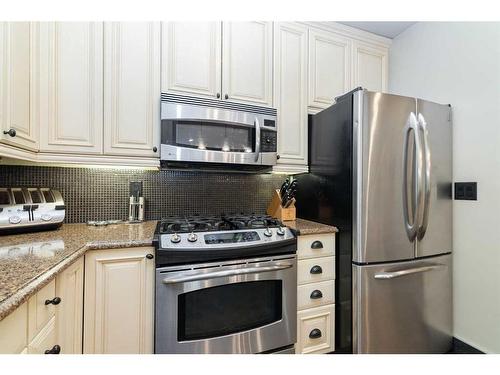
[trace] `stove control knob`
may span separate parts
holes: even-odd
[[[181,241],[181,237],[176,233],[174,233],[171,237],[171,239],[170,237],[172,243],[179,243]]]
[[[278,227],[277,232],[278,235],[283,236],[285,233],[285,229],[282,227]]]
[[[53,217],[49,214],[42,214],[41,217],[42,220],[45,221],[50,221],[52,218]]]
[[[266,228],[265,232],[264,230],[264,235],[268,237],[271,237],[272,235],[272,231],[268,228]]]
[[[9,222],[12,224],[17,224],[21,222],[21,218],[18,216],[13,216],[9,217]]]
[[[190,233],[188,236],[188,241],[191,242],[196,242],[198,238],[196,234],[194,233]]]

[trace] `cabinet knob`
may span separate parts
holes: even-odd
[[[61,350],[61,348],[60,346],[56,344],[51,349],[47,350],[45,350],[44,354],[60,354]]]
[[[61,302],[61,298],[59,297],[54,297],[53,299],[49,300],[50,299],[45,300],[45,305],[54,304],[52,305],[57,305]]]
[[[148,259],[153,259],[154,257],[154,255],[152,254],[147,254],[146,257]]]
[[[322,242],[317,240],[318,241],[314,241],[311,245],[311,249],[322,249],[323,247],[323,246]]]
[[[227,94],[225,94],[225,99],[229,99],[229,95]]]
[[[220,98],[221,96],[220,92],[219,94],[218,92],[216,95],[217,98]]]
[[[310,332],[309,337],[309,338],[314,339],[321,338],[322,336],[322,332],[318,329],[314,329]]]
[[[280,158],[280,156],[278,153],[276,156],[277,160],[281,159]]]
[[[15,137],[16,135],[17,134],[15,129],[10,129],[7,131],[3,131],[3,134],[9,135],[11,137]]]
[[[322,269],[321,266],[317,265],[313,266],[310,270],[310,273],[313,274],[320,274],[322,273]]]
[[[319,299],[323,297],[323,295],[321,291],[319,290],[315,290],[310,294],[310,298],[313,299]]]
[[[157,148],[155,145],[152,149],[154,153],[155,152],[156,153],[158,149]]]

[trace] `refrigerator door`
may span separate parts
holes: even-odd
[[[415,98],[364,91],[357,91],[354,95],[353,112],[353,261],[357,263],[385,262],[396,260],[414,259],[415,253],[415,231],[408,228],[416,224],[417,198],[416,185],[420,142],[417,141],[418,134],[413,131],[416,127],[416,102]],[[408,214],[405,218],[405,204],[408,208]],[[404,188],[407,194],[403,194]]]
[[[418,119],[425,159],[422,188],[423,192],[423,208],[421,218],[419,219],[418,240],[416,252],[416,257],[421,257],[445,253],[452,251],[452,134],[451,107],[418,99],[417,103]]]
[[[358,353],[445,353],[451,349],[452,337],[452,293],[451,254],[424,259],[378,265],[353,266],[353,352]]]

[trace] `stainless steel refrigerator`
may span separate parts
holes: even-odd
[[[299,217],[338,226],[339,230],[336,245],[336,352],[373,353],[444,353],[452,347],[452,277],[451,273],[452,233],[452,134],[451,107],[415,98],[372,92],[359,88],[336,99],[335,105],[309,117],[309,173],[298,176],[297,207]]]

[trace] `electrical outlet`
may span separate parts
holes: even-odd
[[[457,200],[477,200],[477,182],[457,182],[453,185],[455,186],[454,191],[454,199]]]

